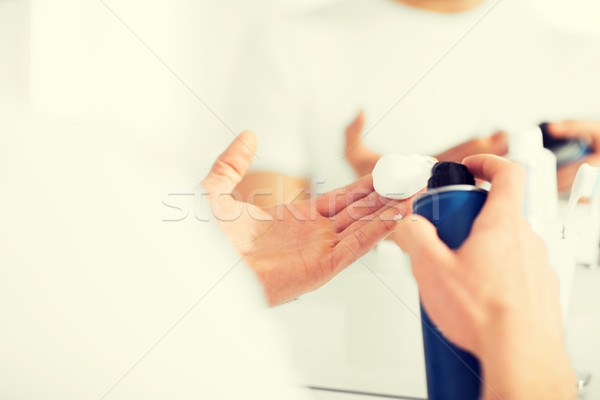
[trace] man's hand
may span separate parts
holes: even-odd
[[[361,111],[354,121],[347,127],[346,132],[345,156],[347,161],[354,170],[357,176],[363,176],[371,173],[380,156],[379,154],[367,148],[361,141],[361,136],[364,125],[364,113]],[[477,154],[486,154],[505,155],[508,150],[508,138],[506,133],[501,131],[489,136],[470,140],[434,156],[438,161],[450,161],[459,162],[466,157]]]
[[[429,315],[446,337],[458,345],[476,354],[483,363],[485,399],[573,399],[575,394],[575,378],[564,348],[557,277],[548,265],[544,244],[532,231],[521,215],[524,187],[524,172],[521,167],[499,157],[488,155],[468,157],[464,163],[476,177],[491,182],[492,187],[485,205],[474,223],[469,237],[458,250],[452,251],[439,239],[435,227],[427,220],[417,215],[407,217],[397,225],[395,240],[402,249],[410,255],[414,275],[417,281],[423,305]]]
[[[250,167],[256,146],[256,137],[247,131],[241,134],[217,160],[203,183],[204,188],[208,191],[211,206],[222,230],[256,273],[264,288],[270,305],[282,303],[321,286],[346,267],[365,254],[391,231],[396,224],[394,218],[400,214],[404,215],[410,212],[410,201],[399,202],[385,199],[375,193],[370,175],[348,186],[312,199],[289,204],[281,204],[265,208],[238,201],[231,194]]]
[[[600,165],[600,122],[589,120],[566,120],[568,121],[557,122],[548,124],[549,133],[553,136],[559,138],[574,138],[583,139],[591,143],[592,153],[575,162],[562,166],[558,171],[558,188],[559,192],[567,191],[571,188],[578,168],[584,163],[588,163],[595,166]]]

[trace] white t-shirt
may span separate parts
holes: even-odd
[[[286,345],[268,313],[261,287],[250,270],[213,224],[196,220],[191,195],[166,196],[170,193],[194,193],[189,189],[204,176],[197,176],[194,181],[169,161],[168,150],[161,152],[106,123],[87,124],[36,122],[28,117],[10,124],[4,118],[0,126],[0,182],[2,193],[0,204],[0,397],[7,399],[214,399],[273,399],[304,398],[286,357]],[[168,131],[162,139],[173,140],[173,133]],[[174,221],[187,214],[186,220]]]
[[[330,189],[353,180],[353,174],[343,159],[344,130],[362,108],[366,113],[365,144],[379,153],[417,153],[434,154],[471,138],[489,135],[500,129],[529,126],[548,120],[567,118],[600,118],[600,46],[596,43],[553,30],[534,14],[524,1],[506,0],[499,2],[488,0],[471,11],[454,14],[440,14],[411,8],[390,0],[343,0],[318,10],[276,21],[251,35],[239,64],[240,74],[232,80],[232,100],[224,116],[237,130],[252,129],[259,137],[259,149],[254,169],[278,171],[286,174],[327,177]]]

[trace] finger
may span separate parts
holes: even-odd
[[[387,199],[374,192],[371,193],[371,194],[349,205],[333,217],[335,222],[334,222],[338,232],[341,232],[353,223],[365,217],[375,213],[387,204],[393,203],[394,200]]]
[[[564,192],[570,190],[575,178],[577,172],[579,168],[582,164],[587,163],[593,166],[600,166],[600,154],[592,154],[585,157],[575,162],[564,165],[559,168],[557,172],[557,184],[559,192]]]
[[[469,156],[479,154],[484,154],[505,155],[508,151],[508,134],[504,131],[499,131],[491,135],[475,140],[475,145],[471,148],[469,153],[464,155],[465,156],[457,161],[459,161]]]
[[[363,220],[355,222],[352,227],[351,233],[347,234],[348,228],[343,234],[345,235],[334,248],[332,255],[332,262],[334,270],[336,273],[364,255],[380,241],[386,237],[392,231],[396,224],[394,217],[399,213],[395,208],[387,208],[379,213],[373,220]]]
[[[362,131],[364,127],[364,112],[361,110],[355,119],[346,129],[346,148],[347,150],[355,146],[359,141],[360,143],[360,138]]]
[[[428,220],[416,214],[412,214],[400,221],[396,227],[394,238],[395,241],[402,250],[410,256],[413,266],[413,270],[417,279],[427,273],[431,268],[448,267],[452,265],[455,257],[454,253],[442,242],[438,236],[436,229]]]
[[[551,135],[558,138],[574,138],[581,139],[590,143],[593,148],[596,152],[600,151],[600,122],[591,120],[569,120],[560,122],[550,123],[547,126],[548,130]]]
[[[394,224],[398,220],[403,218],[403,216],[410,214],[412,209],[410,201],[405,201],[401,202],[394,202],[394,206],[384,206],[377,211],[360,219],[356,220],[343,230],[338,233],[338,238],[342,240],[360,230],[374,221],[380,220],[380,222]]]
[[[354,170],[358,176],[363,176],[371,173],[380,156],[379,154],[371,150],[364,145],[361,139],[361,135],[364,127],[364,113],[361,111],[353,122],[347,127],[346,132],[345,158]]]
[[[591,137],[600,135],[600,122],[591,120],[567,120],[563,121],[550,123],[547,126],[551,135],[560,138],[568,138]]]
[[[516,214],[521,215],[522,211],[525,181],[525,173],[522,167],[517,164],[500,157],[492,155],[477,155],[466,158],[463,162],[475,177],[491,182],[492,186],[482,212],[486,209],[492,209],[494,214],[506,212],[512,215]]]
[[[249,169],[254,157],[257,146],[257,140],[254,134],[249,131],[244,131],[238,136],[218,158],[213,165],[208,175],[202,183],[205,189],[211,193],[215,192],[222,193],[230,193],[243,178]]]
[[[373,176],[369,175],[363,177],[351,184],[319,196],[315,199],[317,211],[323,216],[330,217],[335,215],[354,202],[367,196],[374,192],[372,177]]]
[[[508,136],[507,132],[503,131],[499,131],[492,135],[489,140],[489,150],[483,153],[493,154],[501,156],[507,155],[508,151]]]

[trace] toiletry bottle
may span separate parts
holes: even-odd
[[[539,127],[514,132],[509,135],[509,151],[508,158],[518,163],[526,170],[526,182],[523,213],[524,217],[537,235],[541,237],[558,223],[558,203],[556,158],[552,152],[543,146],[543,135]]]
[[[417,198],[413,206],[414,213],[423,216],[434,225],[441,240],[452,249],[458,249],[469,235],[473,222],[486,201],[487,191],[476,187],[474,177],[463,164],[449,162],[439,162],[433,168],[431,177],[428,182],[428,191]],[[431,321],[423,307],[421,306],[423,338],[429,400],[478,400],[481,390],[481,372],[480,365],[476,357],[470,353],[461,349],[445,338],[443,334]]]

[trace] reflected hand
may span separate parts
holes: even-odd
[[[600,165],[600,122],[589,120],[567,120],[567,121],[548,123],[548,130],[551,135],[558,138],[574,138],[583,139],[591,143],[592,153],[575,162],[560,167],[557,176],[559,192],[567,191],[571,188],[577,171],[581,164],[586,163],[596,166]]]
[[[309,200],[263,208],[236,200],[231,194],[250,167],[256,146],[256,137],[250,132],[243,132],[217,160],[203,183],[204,188],[208,191],[211,206],[222,230],[253,269],[264,287],[269,303],[273,305],[287,301],[321,286],[368,251],[389,233],[395,226],[394,216],[410,212],[410,203],[394,201],[383,198],[374,192],[370,175],[346,187]]]
[[[371,173],[381,155],[366,147],[361,140],[361,136],[364,125],[364,113],[361,111],[353,122],[347,127],[346,132],[345,157],[347,161],[354,170],[357,176],[363,176]],[[508,150],[508,137],[506,133],[502,131],[486,137],[474,139],[467,141],[449,149],[433,157],[441,161],[449,161],[460,162],[466,157],[477,154],[486,154],[505,155]]]
[[[356,118],[346,129],[345,156],[346,160],[354,170],[357,176],[360,177],[370,174],[381,156],[377,153],[367,148],[362,141],[361,138],[362,131],[364,127],[364,114],[361,110]]]

